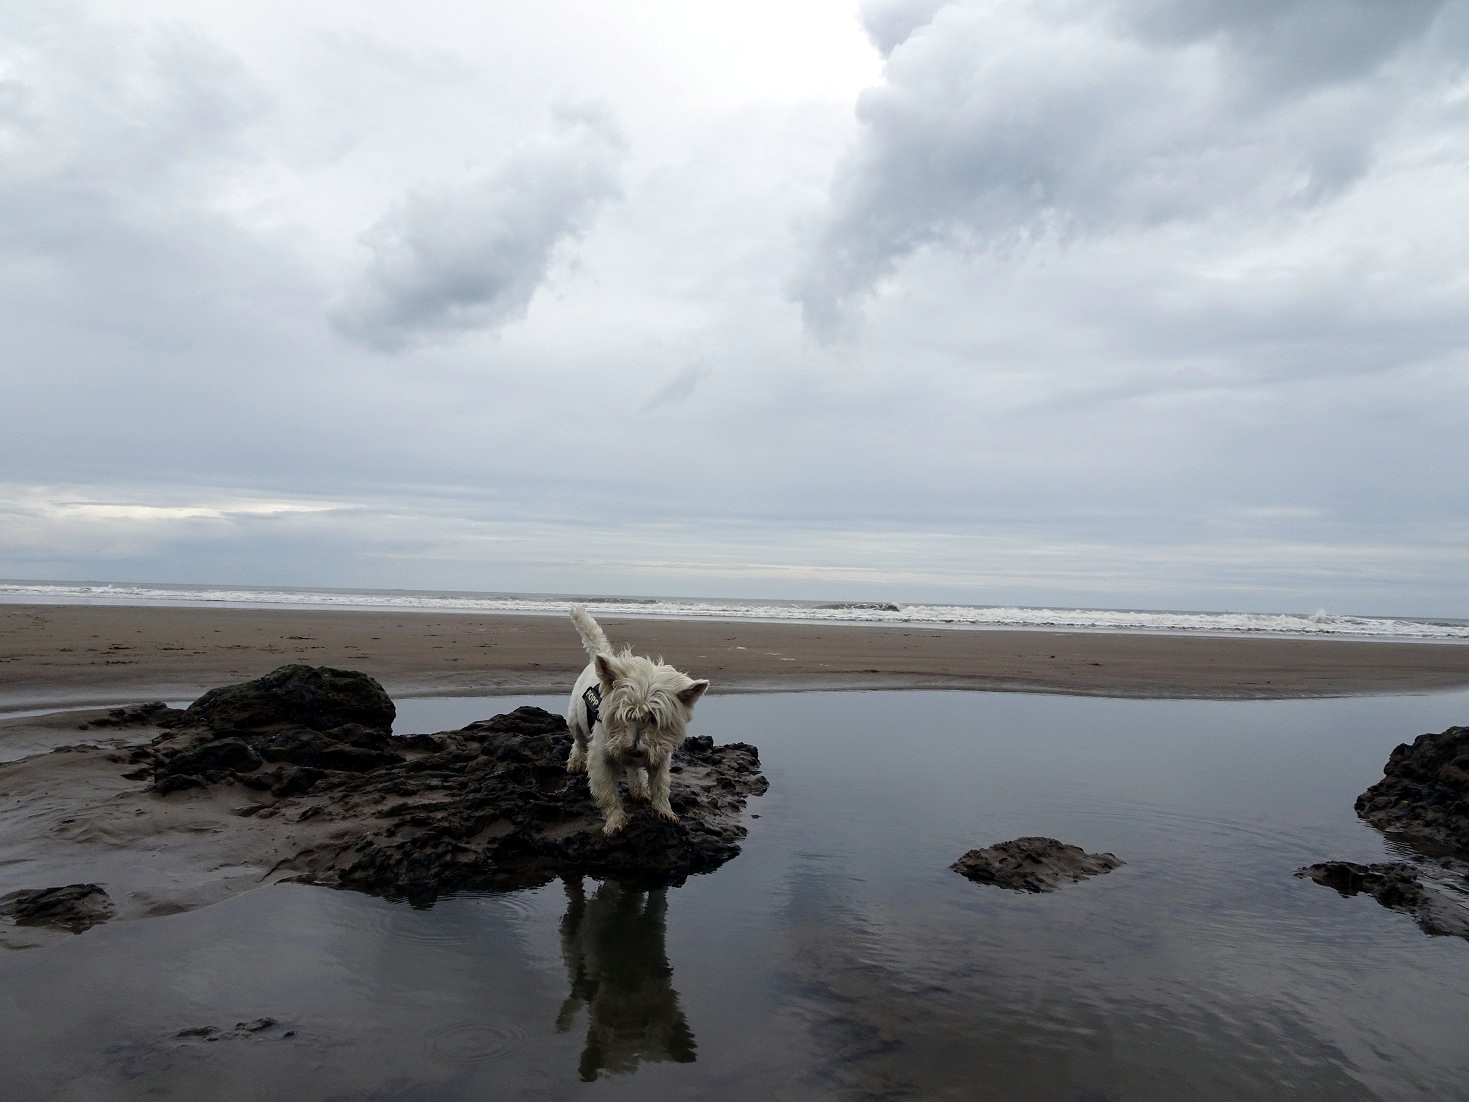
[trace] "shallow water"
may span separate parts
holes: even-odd
[[[1408,918],[1291,877],[1296,866],[1329,857],[1380,860],[1391,848],[1351,810],[1395,743],[1466,719],[1469,695],[1270,702],[1137,701],[972,693],[827,693],[713,697],[701,703],[695,731],[759,745],[772,791],[750,803],[752,832],[742,857],[677,889],[643,894],[593,882],[447,900],[427,910],[332,890],[280,884],[189,914],[100,927],[53,947],[0,955],[0,1096],[31,1099],[231,1098],[436,1099],[525,1097],[1113,1099],[1469,1099],[1469,941],[1424,936]],[[946,867],[968,848],[1036,832],[1123,857],[1124,868],[1047,896],[1023,896],[969,883]],[[457,725],[521,702],[403,701],[398,730]],[[176,1035],[195,1026],[231,1027],[267,1015],[278,1025],[214,1040]]]

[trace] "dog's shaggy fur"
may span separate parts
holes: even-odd
[[[628,648],[616,653],[598,623],[578,604],[569,613],[592,660],[573,686],[566,718],[575,743],[565,766],[570,773],[586,771],[593,796],[605,817],[604,832],[613,835],[629,821],[618,791],[618,780],[625,775],[629,794],[635,800],[650,800],[653,810],[669,821],[678,819],[669,803],[671,756],[683,742],[693,706],[709,686],[708,680],[695,680],[661,661],[633,655]],[[600,716],[595,724],[589,724],[585,693],[592,685],[601,687]]]

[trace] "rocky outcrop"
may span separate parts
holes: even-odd
[[[398,742],[390,734],[397,710],[381,685],[367,674],[324,667],[285,665],[255,680],[211,690],[181,712],[171,709],[165,727],[170,733],[147,750],[133,753],[133,760],[148,767],[134,776],[153,775],[155,790],[161,794],[234,781],[281,796],[302,794],[329,772],[361,772],[405,762]],[[272,772],[259,771],[264,762],[278,767]]]
[[[742,743],[717,746],[707,737],[689,737],[673,757],[670,803],[679,820],[671,823],[637,806],[624,830],[607,837],[584,774],[568,775],[564,767],[572,742],[563,717],[529,706],[452,732],[395,737],[386,732],[394,709],[375,681],[346,671],[285,667],[257,681],[213,691],[189,708],[182,723],[130,754],[135,779],[149,779],[158,798],[190,798],[187,792],[235,785],[260,793],[249,814],[286,825],[313,819],[342,824],[341,843],[317,844],[276,865],[294,872],[293,879],[424,901],[457,890],[510,888],[542,884],[561,874],[614,876],[629,884],[666,885],[715,868],[739,853],[745,800],[766,790],[756,748]]]
[[[0,913],[20,926],[47,927],[80,933],[113,917],[114,908],[105,890],[95,884],[73,884],[59,887],[14,892],[0,899]]]
[[[1469,727],[1457,726],[1436,734],[1426,734],[1393,750],[1384,769],[1384,777],[1358,797],[1354,806],[1359,817],[1380,829],[1469,854]]]
[[[1469,903],[1455,899],[1440,888],[1425,882],[1419,868],[1405,862],[1365,864],[1335,860],[1316,864],[1297,870],[1296,875],[1336,889],[1345,898],[1364,891],[1385,907],[1409,915],[1427,934],[1450,935],[1469,938]],[[1469,877],[1461,874],[1462,888],[1469,892]],[[1452,865],[1444,867],[1446,872],[1452,871]]]
[[[384,735],[390,734],[397,709],[376,679],[360,672],[301,665],[286,665],[249,682],[213,689],[189,706],[181,723],[220,732],[256,732],[287,727],[328,732],[346,725],[357,725]]]
[[[975,882],[1026,892],[1036,893],[1053,891],[1064,882],[1074,882],[1111,871],[1125,863],[1111,853],[1088,854],[1077,846],[1065,844],[1053,838],[1031,836],[1014,839],[990,847],[968,851],[950,867]]]
[[[1457,726],[1438,733],[1422,734],[1410,744],[1399,744],[1388,757],[1383,778],[1356,798],[1355,811],[1362,820],[1405,841],[1424,855],[1417,864],[1402,861],[1367,865],[1333,859],[1297,870],[1297,875],[1337,889],[1344,897],[1366,892],[1384,906],[1411,916],[1426,933],[1469,937],[1469,826],[1469,727]]]
[[[736,855],[746,831],[738,818],[747,797],[766,791],[755,748],[741,743],[715,747],[708,737],[689,738],[674,757],[670,802],[679,819],[669,823],[646,809],[635,813],[626,828],[610,837],[602,832],[603,819],[589,793],[585,774],[568,775],[563,767],[572,742],[562,717],[527,706],[452,734],[418,737],[421,756],[402,769],[382,769],[366,775],[318,782],[312,796],[324,796],[323,814],[378,799],[388,825],[312,876],[312,880],[382,894],[420,898],[467,888],[509,888],[541,884],[564,872],[617,878],[628,884],[660,885],[680,883],[690,874],[711,871]]]

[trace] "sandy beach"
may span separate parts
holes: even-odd
[[[1196,636],[607,619],[608,636],[713,681],[713,692],[822,689],[968,689],[1118,696],[1235,699],[1417,692],[1469,687],[1469,645],[1288,638]],[[174,607],[0,605],[0,711],[162,699],[187,700],[216,685],[254,677],[286,663],[326,665],[369,672],[394,696],[563,692],[585,660],[572,626],[562,617]]]

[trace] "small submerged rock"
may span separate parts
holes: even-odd
[[[993,846],[969,851],[949,867],[974,881],[1018,891],[1036,893],[1054,891],[1064,882],[1073,882],[1109,872],[1126,863],[1110,853],[1089,854],[1077,846],[1065,844],[1054,838],[1030,836],[999,843]]]
[[[390,732],[395,709],[374,679],[351,671],[288,666],[249,683],[212,690],[189,708],[180,724],[131,754],[135,779],[151,778],[157,796],[237,784],[270,795],[250,807],[252,818],[289,824],[313,820],[340,825],[341,844],[316,843],[276,866],[296,872],[292,879],[423,901],[457,890],[532,887],[564,874],[582,874],[653,885],[677,883],[693,873],[710,871],[737,854],[746,830],[739,820],[747,798],[767,790],[756,748],[743,743],[715,746],[709,737],[689,737],[673,757],[670,802],[679,819],[671,823],[634,804],[630,824],[609,838],[583,774],[565,773],[571,738],[563,718],[530,706],[450,732],[394,737]]]
[[[80,933],[114,917],[114,907],[105,890],[95,884],[74,884],[64,886],[13,892],[0,899],[0,914],[10,918],[19,926],[48,927]]]
[[[274,1036],[284,1039],[296,1036],[296,1030],[279,1031],[275,1028],[280,1024],[276,1020],[267,1016],[247,1022],[240,1022],[232,1029],[206,1025],[181,1029],[174,1035],[177,1040],[213,1042],[255,1037],[269,1033]]]
[[[1425,881],[1417,867],[1406,862],[1366,864],[1334,860],[1315,864],[1298,870],[1295,875],[1335,889],[1345,898],[1365,892],[1383,906],[1410,916],[1425,932],[1435,935],[1449,935],[1469,938],[1469,904],[1455,900],[1443,891]],[[1463,889],[1469,890],[1469,877],[1464,877]]]

